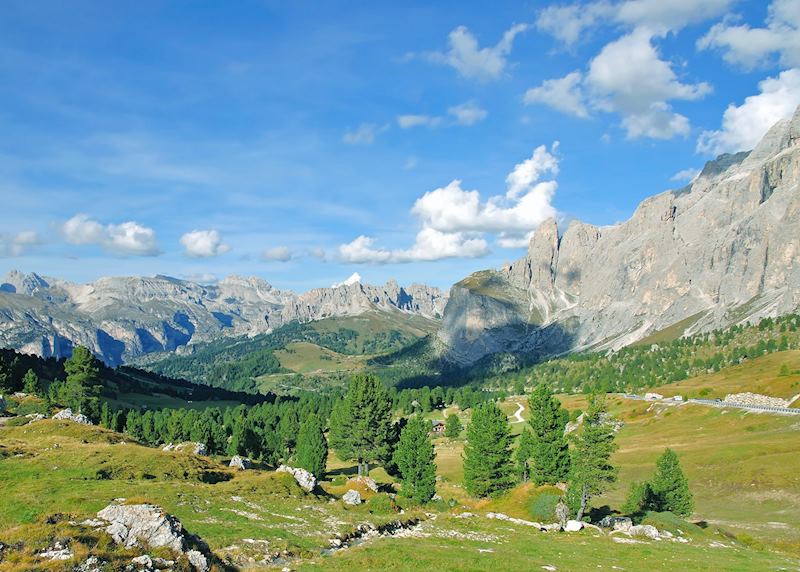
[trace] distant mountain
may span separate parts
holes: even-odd
[[[381,286],[371,286],[355,281],[332,288],[318,288],[302,294],[275,289],[266,281],[256,278],[229,277],[214,285],[204,285],[165,276],[102,278],[89,284],[77,284],[59,279],[13,271],[0,281],[0,345],[45,357],[69,355],[76,344],[85,345],[109,365],[117,365],[134,357],[153,352],[185,350],[187,345],[228,336],[250,336],[271,331],[289,322],[306,322],[334,316],[355,316],[370,311],[387,312],[440,320],[447,296],[437,289],[418,284],[402,287],[392,280]]]
[[[619,348],[660,332],[674,337],[788,313],[800,307],[800,107],[792,119],[776,123],[752,152],[723,156],[707,164],[697,179],[683,189],[661,193],[642,202],[628,222],[602,228],[574,220],[563,233],[551,219],[538,227],[525,257],[501,269],[475,273],[452,287],[437,340],[439,353],[452,363],[468,366],[493,355],[526,356],[526,360],[575,350]]]

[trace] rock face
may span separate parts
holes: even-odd
[[[285,472],[291,474],[295,479],[298,485],[307,492],[312,492],[316,486],[317,481],[314,475],[305,469],[292,467],[284,465],[280,465],[276,471],[279,472]]]
[[[105,529],[115,542],[129,548],[136,547],[167,548],[178,554],[184,554],[197,572],[205,572],[209,569],[208,560],[205,554],[191,545],[200,543],[197,539],[190,538],[185,532],[179,520],[173,516],[165,513],[160,507],[148,504],[132,505],[122,505],[112,504],[100,511],[96,516],[110,524]]]
[[[108,277],[86,284],[77,284],[55,278],[10,271],[0,282],[0,345],[45,357],[67,357],[75,345],[84,345],[109,365],[117,365],[131,358],[157,351],[180,351],[190,344],[225,336],[239,336],[265,333],[293,321],[310,321],[333,316],[359,315],[369,311],[400,312],[437,320],[441,317],[447,296],[435,288],[418,284],[402,287],[392,280],[381,286],[366,285],[357,282],[333,288],[315,289],[303,294],[275,289],[263,279],[231,276],[213,285],[204,285],[165,276],[145,277]]]
[[[70,408],[66,408],[53,415],[52,419],[57,420],[69,420],[78,423],[88,425],[92,425],[92,422],[84,415],[79,413],[75,414]]]
[[[571,350],[616,349],[672,326],[678,336],[791,312],[800,306],[800,108],[792,119],[777,123],[752,152],[723,156],[707,164],[701,175],[687,187],[653,196],[642,202],[627,222],[601,228],[575,220],[562,232],[553,219],[538,226],[525,257],[500,269],[476,273],[452,287],[438,338],[440,353],[458,365],[469,365],[493,353],[524,354],[539,357]]]

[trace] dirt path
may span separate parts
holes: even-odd
[[[517,403],[518,408],[517,410],[512,416],[515,420],[511,422],[512,424],[519,423],[523,423],[526,421],[522,418],[521,414],[525,409],[524,405],[521,403]]]

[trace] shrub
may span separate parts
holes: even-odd
[[[528,509],[533,520],[541,522],[552,522],[556,521],[555,509],[558,502],[562,495],[561,491],[553,487],[543,487],[544,490],[537,491],[530,499],[528,503]]]
[[[378,493],[367,501],[366,506],[370,513],[381,514],[387,514],[399,512],[398,506],[389,494],[385,493]]]

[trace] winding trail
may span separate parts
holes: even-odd
[[[518,408],[517,411],[512,416],[516,419],[510,423],[513,423],[511,424],[518,423],[523,423],[526,421],[522,418],[521,414],[525,409],[524,405],[521,403],[517,403]]]

